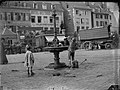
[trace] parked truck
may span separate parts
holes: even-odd
[[[104,27],[94,28],[86,30],[81,30],[79,31],[79,35],[81,43],[81,48],[88,50],[99,49],[111,49],[115,47],[114,41],[113,41],[115,34],[116,33],[112,32],[108,33],[108,27],[106,26]]]

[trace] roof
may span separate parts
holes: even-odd
[[[104,38],[108,38],[108,32],[107,27],[103,27],[105,28],[97,28],[85,30],[80,30],[79,33],[81,40],[86,40],[95,39],[99,39],[102,38],[100,39]]]
[[[90,7],[86,6],[75,6],[72,8],[79,9],[90,10],[92,10]]]
[[[45,36],[48,42],[52,42],[54,38],[54,35],[50,35],[48,36],[49,35]],[[57,37],[59,41],[64,41],[65,38],[67,38],[63,35],[58,35]]]
[[[13,32],[6,27],[5,27],[2,33],[3,36],[10,36],[17,35],[17,34]]]
[[[92,12],[96,13],[99,13],[109,14],[111,12],[109,10],[101,8],[99,5],[90,5],[88,6],[92,9],[94,9],[96,10]],[[99,11],[98,9],[100,9],[100,12]]]

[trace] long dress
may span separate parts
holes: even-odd
[[[2,40],[1,44],[1,48],[0,46],[1,50],[0,52],[1,56],[0,64],[7,64],[8,62],[5,51],[4,52],[5,48]]]
[[[24,65],[27,67],[33,67],[34,63],[34,57],[32,52],[31,51],[27,51],[25,54],[25,61]]]

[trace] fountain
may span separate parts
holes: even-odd
[[[57,37],[56,24],[56,14],[57,16],[54,4],[53,6],[53,14],[52,14],[54,21],[54,33],[53,46],[49,47],[45,47],[44,49],[48,51],[49,51],[49,52],[54,54],[54,63],[50,63],[47,67],[46,65],[46,68],[54,68],[55,69],[62,68],[66,67],[66,64],[64,63],[62,63],[58,60],[60,60],[59,56],[60,52],[61,52],[68,49],[68,46],[59,46],[59,41]]]

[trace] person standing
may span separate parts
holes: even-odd
[[[76,39],[74,38],[73,37],[69,44],[68,50],[68,54],[69,64],[70,68],[72,65],[72,61],[73,63],[74,59],[76,47],[77,43],[76,45]]]
[[[1,48],[0,53],[1,55],[0,64],[8,64],[8,62],[5,51],[5,44],[4,46],[5,39],[3,38],[1,38],[1,42],[0,43],[1,43],[1,47],[0,48]]]
[[[34,56],[32,52],[30,50],[30,46],[26,45],[26,49],[25,58],[25,63],[24,63],[27,68],[28,76],[28,77],[34,75],[33,71],[32,68],[33,70],[34,60]]]
[[[110,29],[112,25],[112,23],[110,23],[107,28],[108,28],[108,36],[110,37],[111,30]]]

